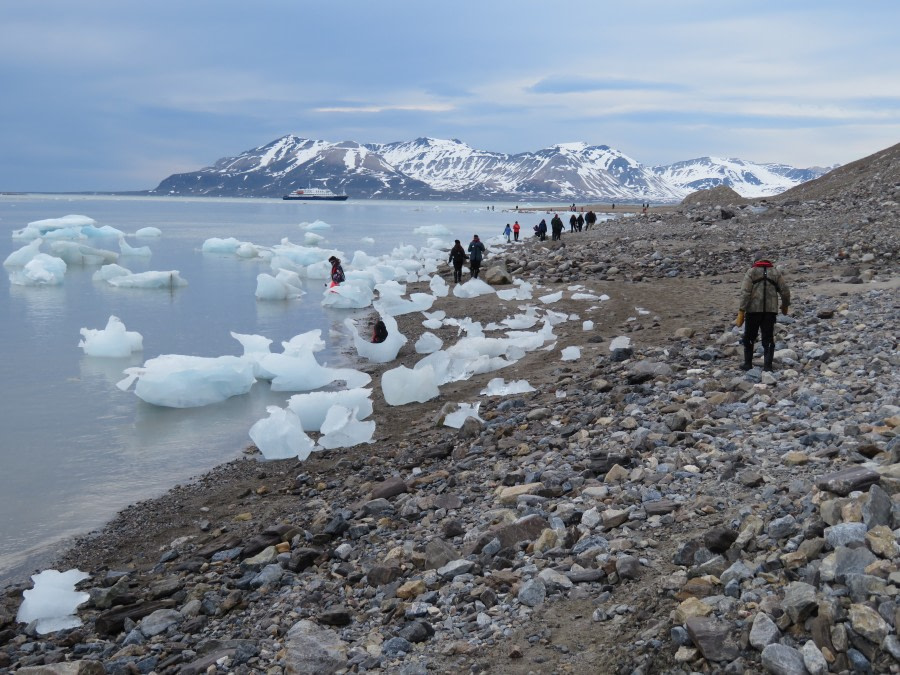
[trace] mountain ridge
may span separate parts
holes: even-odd
[[[762,164],[734,158],[701,157],[663,166],[648,167],[609,145],[589,145],[583,142],[561,143],[532,152],[509,154],[476,149],[459,140],[424,137],[389,143],[328,142],[289,134],[233,157],[224,157],[198,171],[170,175],[148,194],[225,196],[230,197],[279,197],[297,188],[320,187],[362,198],[401,199],[462,199],[532,201],[590,201],[675,203],[696,190],[724,185],[749,198],[772,196],[825,174],[828,170],[817,167],[803,169],[781,164]]]

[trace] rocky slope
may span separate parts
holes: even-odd
[[[376,401],[377,443],[369,448],[316,454],[307,462],[239,460],[153,501],[127,509],[100,534],[82,539],[59,563],[91,571],[82,627],[45,636],[13,620],[23,588],[8,588],[0,615],[0,667],[21,672],[260,672],[273,673],[384,672],[823,673],[900,671],[900,548],[896,537],[900,523],[900,385],[897,343],[900,183],[883,182],[893,163],[815,193],[814,200],[774,199],[763,205],[696,202],[665,214],[624,218],[555,242],[527,243],[490,253],[486,262],[555,291],[577,285],[611,299],[594,304],[567,298],[551,307],[595,322],[590,333],[577,320],[558,324],[556,349],[529,355],[503,377],[526,379],[538,390],[529,394],[481,399],[483,424],[470,420],[458,431],[439,425],[443,404],[475,400],[491,374],[447,386],[439,400],[390,410]],[[791,284],[794,300],[789,317],[779,317],[775,372],[739,371],[739,335],[732,326],[740,280],[752,250],[768,248]],[[516,304],[483,297],[464,301],[450,297],[440,308],[486,322],[516,311]],[[399,327],[414,341],[422,318],[407,315]],[[580,345],[579,361],[560,362],[559,348]],[[616,335],[630,336],[630,348],[609,349]],[[407,366],[418,359],[408,344],[400,358]]]

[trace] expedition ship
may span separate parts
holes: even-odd
[[[317,200],[340,201],[344,201],[348,199],[348,195],[344,194],[336,194],[327,189],[319,188],[307,188],[295,190],[283,196],[283,200],[301,200],[308,201]]]

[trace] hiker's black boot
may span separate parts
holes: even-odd
[[[745,371],[752,369],[753,365],[752,363],[754,347],[753,343],[748,344],[744,343],[744,361],[739,368]]]
[[[775,344],[764,345],[764,362],[763,369],[766,371],[773,371],[773,361],[775,348]]]

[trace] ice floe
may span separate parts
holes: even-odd
[[[78,345],[89,356],[109,358],[122,358],[130,356],[134,352],[143,351],[143,338],[140,333],[126,330],[124,323],[116,316],[111,315],[104,329],[81,328],[80,332],[83,338]]]
[[[35,623],[35,631],[41,635],[82,626],[82,621],[75,613],[78,607],[91,597],[88,593],[74,590],[77,583],[88,578],[90,574],[74,569],[63,572],[51,569],[31,576],[34,588],[23,591],[23,601],[17,612],[16,621],[27,624]]]

